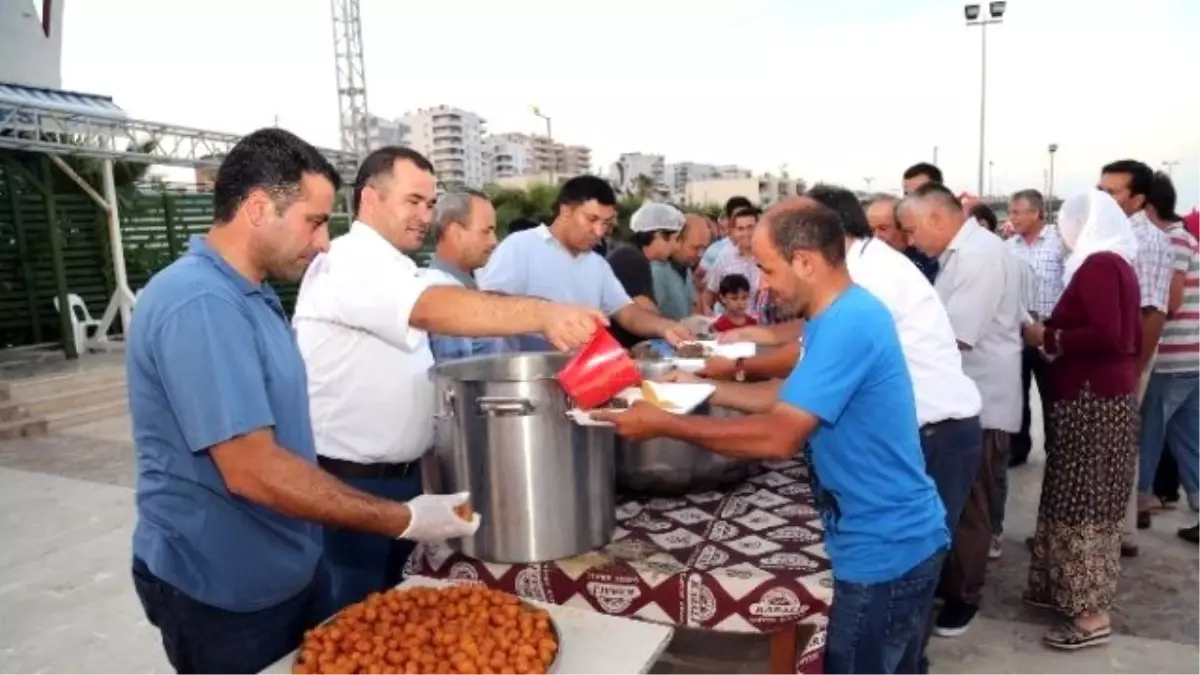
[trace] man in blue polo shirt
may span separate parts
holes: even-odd
[[[403,504],[356,491],[317,467],[304,364],[279,299],[264,279],[298,280],[315,254],[329,247],[327,225],[340,177],[312,146],[281,129],[264,129],[245,137],[227,155],[216,176],[214,224],[208,235],[193,237],[187,254],[153,277],[140,296],[127,343],[127,379],[137,466],[137,521],[133,541],[133,579],[149,622],[160,629],[166,654],[178,673],[252,673],[262,670],[298,646],[304,631],[323,618],[327,596],[319,587],[322,551],[319,523],[423,541],[470,535],[479,527],[478,515],[469,523],[452,512],[468,495],[424,495]]]
[[[638,439],[666,436],[697,443],[726,456],[765,459],[790,458],[808,443],[817,504],[822,514],[835,583],[824,666],[829,673],[878,673],[919,672],[935,588],[949,539],[944,509],[932,480],[925,473],[912,386],[892,317],[881,301],[852,283],[845,262],[844,230],[835,212],[809,198],[795,198],[772,208],[756,228],[751,246],[767,283],[778,299],[806,318],[803,355],[785,382],[718,383],[712,403],[746,409],[753,414],[737,418],[677,416],[640,402],[627,412],[607,414],[622,435]]]

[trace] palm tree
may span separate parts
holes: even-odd
[[[639,200],[644,201],[648,199],[655,193],[656,185],[653,179],[643,174],[639,174],[635,179],[633,193],[637,196]]]

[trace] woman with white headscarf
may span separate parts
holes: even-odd
[[[1133,266],[1138,244],[1127,217],[1110,196],[1097,190],[1071,198],[1062,206],[1057,223],[1068,256],[1064,263],[1065,291],[1045,325],[1033,323],[1025,327],[1026,342],[1042,350],[1051,361],[1048,423],[1054,426],[1049,445],[1025,599],[1029,603],[1054,609],[1067,618],[1063,623],[1050,629],[1042,640],[1050,647],[1071,650],[1108,642],[1111,634],[1108,610],[1117,589],[1120,537],[1137,454],[1136,363],[1140,344],[1139,287]]]

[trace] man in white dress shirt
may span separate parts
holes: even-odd
[[[430,369],[433,364],[427,333],[484,337],[539,332],[558,348],[570,348],[585,343],[606,318],[598,311],[525,297],[501,297],[451,285],[432,285],[409,256],[422,246],[436,197],[433,167],[424,156],[408,148],[384,147],[368,155],[359,169],[354,188],[355,221],[346,235],[338,238],[308,267],[299,292],[294,317],[297,340],[306,365],[312,422],[320,466],[365,492],[403,501],[421,492],[417,461],[430,448],[433,437],[434,389]],[[325,557],[331,567],[333,608],[340,608],[398,583],[411,546],[388,538],[329,526],[324,533]]]
[[[983,455],[978,474],[954,536],[953,548],[945,564],[939,595],[946,601],[935,622],[934,633],[947,638],[964,633],[978,610],[992,541],[992,506],[996,472],[1006,472],[1010,435],[1020,430],[1020,367],[1023,342],[1020,331],[1023,308],[1021,263],[1001,239],[968,216],[958,198],[941,184],[930,183],[917,188],[902,201],[897,214],[907,238],[926,255],[939,259],[939,270],[934,285],[946,308],[962,357],[963,370],[975,383],[982,398]]]

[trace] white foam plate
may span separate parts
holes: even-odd
[[[736,342],[732,343],[713,343],[713,350],[715,355],[730,359],[745,358],[753,357],[757,351],[757,345],[752,342]]]
[[[690,373],[694,373],[698,372],[704,368],[706,361],[703,359],[673,359],[671,362],[673,367],[679,370]]]
[[[647,385],[651,387],[660,401],[673,405],[665,410],[677,414],[689,414],[711,397],[715,390],[715,385],[707,383],[665,383],[648,381]],[[584,426],[614,426],[610,423],[594,420],[588,411],[575,408],[567,411],[567,415],[577,424]],[[617,395],[632,403],[644,399],[641,387],[629,387]]]

